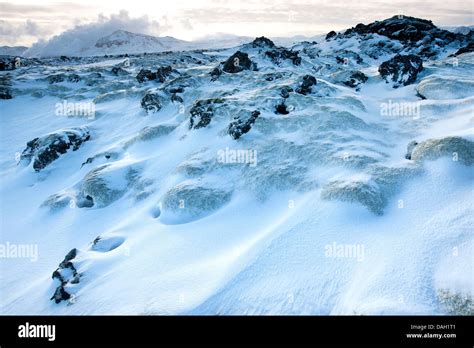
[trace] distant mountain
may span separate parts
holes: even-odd
[[[18,56],[22,56],[27,49],[28,49],[28,47],[22,46],[0,46],[0,55],[7,55]]]
[[[108,54],[143,53],[147,52],[147,53],[167,51],[173,51],[185,49],[190,46],[188,42],[167,36],[165,37],[156,37],[148,35],[132,33],[124,30],[118,30],[109,35],[99,39],[93,47],[85,52],[92,53]]]
[[[134,33],[123,30],[117,30],[112,33],[97,40],[89,37],[85,37],[76,32],[72,31],[66,32],[54,37],[46,42],[39,42],[26,51],[25,55],[29,57],[50,57],[63,55],[70,56],[96,56],[105,55],[149,53],[168,51],[177,51],[186,49],[190,46],[188,42],[171,37],[156,37],[148,35]]]
[[[160,37],[135,33],[123,30],[116,30],[110,34],[96,39],[77,31],[71,31],[65,32],[46,41],[37,43],[28,49],[25,46],[21,52],[25,57],[51,57],[64,55],[81,57],[86,56],[94,56],[128,54],[153,53],[167,51],[178,51],[200,49],[218,49],[235,47],[253,41],[253,37],[233,35],[231,34],[219,33],[201,38],[194,41],[185,41],[168,36]],[[306,37],[291,37],[287,38],[275,38],[276,42],[282,45],[289,45],[296,41],[300,41]]]
[[[474,25],[470,25],[472,26],[468,26],[450,27],[445,27],[444,29],[448,30],[455,33],[467,34],[472,30],[474,30]]]

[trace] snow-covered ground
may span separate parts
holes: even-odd
[[[412,83],[393,88],[394,82],[381,76],[377,67],[400,52],[413,53],[398,42],[375,34],[361,41],[357,35],[296,44],[301,63],[265,53],[269,51],[283,52],[263,41],[228,49],[107,58],[29,60],[15,70],[1,72],[2,84],[13,98],[0,101],[0,251],[0,314],[432,314],[473,313],[474,139],[473,130],[474,52],[450,56],[460,48],[454,44],[440,49],[432,59],[423,58],[423,69]],[[236,140],[227,133],[231,122],[246,121],[255,110],[260,112],[250,130]],[[136,81],[140,70],[171,66],[173,71],[164,74],[163,81]],[[39,157],[35,145],[68,146],[64,153]],[[13,257],[13,249],[30,246],[24,257]],[[230,56],[238,71],[226,72],[225,62]],[[305,90],[305,74],[314,76],[317,82]],[[247,68],[244,56],[231,57],[237,51],[245,53],[254,65]],[[141,108],[147,99],[157,111]],[[73,115],[66,116],[60,111],[70,105]],[[79,106],[94,106],[86,114]],[[50,298],[57,292],[58,303]],[[147,93],[156,96],[142,100]]]

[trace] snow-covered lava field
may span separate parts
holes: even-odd
[[[46,57],[0,56],[0,314],[207,314],[310,314],[315,315],[370,314],[473,314],[474,170],[474,30],[465,35],[441,29],[428,20],[399,16],[391,18],[282,47],[264,36],[237,47],[137,54]]]

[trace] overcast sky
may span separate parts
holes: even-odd
[[[429,19],[439,26],[450,26],[473,25],[473,0],[365,0],[202,0],[88,0],[66,1],[43,0],[39,1],[25,0],[0,2],[0,45],[30,45],[39,40],[45,40],[64,31],[74,29],[86,30],[93,35],[107,35],[118,29],[159,36],[170,35],[187,41],[210,35],[225,33],[254,37],[263,35],[272,37],[300,35],[311,36],[333,30],[341,30],[355,25],[360,22],[365,23],[390,17],[397,14],[409,15]]]

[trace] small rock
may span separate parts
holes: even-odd
[[[149,81],[154,80],[157,78],[157,74],[151,71],[152,70],[141,69],[137,75],[136,79],[137,77],[138,82],[142,83],[146,81]]]
[[[240,51],[235,52],[232,56],[228,58],[223,67],[223,71],[229,73],[236,73],[240,72],[244,70],[250,70],[254,68],[254,64],[252,62],[249,58],[247,53],[244,53]]]
[[[90,139],[90,134],[87,127],[80,127],[78,128],[72,128],[68,130],[60,131],[56,133],[52,133],[42,137],[33,139],[27,143],[27,146],[20,156],[20,161],[26,160],[29,161],[33,160],[33,169],[38,172],[43,169],[58,158],[60,155],[64,154],[70,149],[76,151],[82,144]]]
[[[276,47],[274,43],[269,39],[263,36],[257,38],[251,43],[252,47],[257,48],[272,48]]]
[[[235,140],[239,138],[244,134],[249,132],[252,126],[253,125],[260,114],[260,111],[256,110],[252,112],[250,116],[247,120],[243,120],[238,117],[233,119],[235,120],[229,125],[228,130],[228,134],[232,136]]]
[[[335,31],[331,31],[326,35],[326,39],[325,37],[326,41],[327,41],[332,38],[336,36],[337,35]]]
[[[317,82],[315,77],[311,75],[305,75],[301,84],[296,90],[296,94],[297,93],[304,95],[310,94],[312,91],[312,86],[316,85]]]
[[[141,103],[142,108],[144,108],[147,113],[154,112],[154,113],[159,111],[162,107],[160,100],[158,95],[153,93],[148,93],[142,98]]]
[[[423,64],[421,58],[415,55],[396,55],[396,56],[380,65],[378,70],[381,75],[387,82],[392,81],[394,82],[393,87],[396,88],[402,85],[405,86],[410,84],[416,81],[419,72],[423,71]]]

